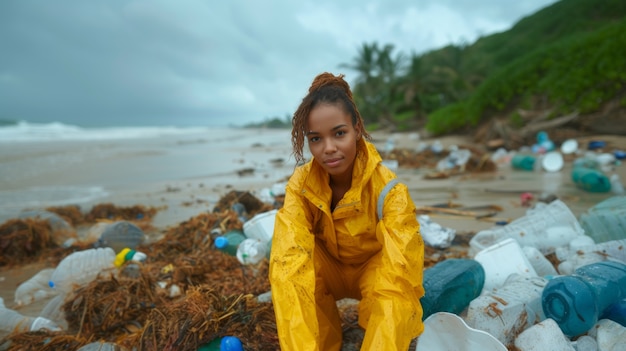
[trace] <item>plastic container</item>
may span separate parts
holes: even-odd
[[[471,250],[475,253],[508,238],[514,238],[522,246],[534,246],[545,255],[552,253],[559,247],[568,245],[571,240],[578,236],[586,234],[584,230],[576,217],[564,202],[557,199],[548,204],[539,202],[532,208],[528,210],[525,215],[504,226],[495,226],[486,230],[480,231],[474,235],[470,241]]]
[[[104,248],[94,248],[75,252],[64,258],[55,269],[50,278],[49,285],[52,289],[59,291],[67,292],[72,291],[74,285],[84,285],[94,280],[101,274],[117,274],[116,268],[120,266],[125,262],[129,260],[140,261],[145,259],[145,254],[131,250],[123,250],[117,255],[112,248],[106,247]]]
[[[529,246],[522,247],[522,249],[526,257],[532,266],[537,275],[543,277],[553,277],[559,274],[554,266],[537,248]]]
[[[424,332],[420,335],[415,351],[422,351],[447,350],[462,351],[506,351],[507,349],[501,342],[487,332],[469,327],[462,318],[453,313],[443,312],[438,312],[433,314],[424,321]]]
[[[267,257],[270,249],[267,243],[261,242],[260,240],[251,238],[247,238],[239,244],[237,248],[236,255],[237,259],[243,264],[257,264],[263,259]]]
[[[549,281],[542,294],[542,305],[546,317],[554,319],[565,334],[571,337],[580,335],[587,332],[597,323],[599,318],[610,305],[626,298],[626,264],[612,261],[603,261],[580,267],[571,275],[556,277]]]
[[[582,227],[585,231],[585,234],[593,238],[595,242],[601,243],[613,240],[626,239],[626,196],[613,196],[593,206],[579,216],[579,221]]]
[[[611,181],[603,172],[598,169],[580,166],[576,166],[572,168],[571,174],[571,178],[575,185],[579,188],[589,192],[600,193],[610,192],[611,188]]]
[[[6,308],[4,304],[4,300],[0,297],[0,330],[9,333],[17,330],[23,332],[40,330],[41,329],[47,329],[52,331],[56,331],[60,330],[59,326],[55,323],[45,318],[39,317],[33,317],[25,316],[14,310]]]
[[[485,274],[485,280],[483,288],[483,292],[488,292],[503,285],[507,279],[512,274],[518,274],[526,276],[538,276],[518,242],[510,238],[497,243],[481,251],[475,255],[474,259],[483,266]]]
[[[511,159],[511,166],[515,169],[527,171],[534,171],[535,167],[536,157],[532,155],[519,154],[515,154]]]
[[[600,320],[588,334],[596,339],[598,346],[598,350],[603,351],[622,351],[626,349],[626,327],[607,319]]]
[[[265,243],[269,243],[273,236],[274,227],[276,214],[277,214],[278,210],[273,210],[257,214],[252,218],[243,224],[243,232],[247,238],[252,238],[257,239]]]
[[[55,269],[53,268],[46,268],[41,270],[29,279],[19,285],[15,291],[15,299],[14,301],[17,306],[24,306],[49,297],[55,295],[57,292],[51,289],[48,284],[51,276]]]
[[[545,319],[541,303],[541,294],[548,280],[542,277],[530,277],[517,274],[513,274],[508,278],[503,286],[476,298],[470,303],[467,313],[466,321],[470,327],[486,331],[495,337],[506,346],[512,345],[516,334]]]
[[[584,351],[582,350],[575,350],[570,340],[562,332],[556,322],[550,319],[546,319],[522,331],[514,340],[515,350],[523,351],[530,350],[570,351]],[[537,348],[539,340],[541,343],[541,347]]]
[[[244,241],[246,237],[242,231],[238,230],[232,230],[224,234],[215,238],[214,243],[215,247],[219,250],[223,252],[232,256],[236,256],[238,247],[240,243]]]
[[[239,338],[232,336],[225,336],[223,337],[214,339],[209,343],[201,346],[197,351],[243,351],[243,345]]]
[[[557,258],[562,261],[559,265],[559,272],[562,274],[571,274],[578,268],[593,263],[607,260],[620,261],[626,264],[626,239],[615,240],[582,246],[572,247],[568,250],[563,248],[557,251]]]
[[[485,273],[481,264],[474,260],[468,259],[448,259],[437,263],[431,267],[424,270],[423,277],[423,286],[426,294],[420,300],[423,310],[423,319],[428,318],[432,314],[438,312],[449,312],[457,314],[463,311],[468,306],[471,301],[479,295],[483,288],[485,277]]]
[[[598,345],[594,337],[592,337],[588,335],[584,335],[576,339],[572,344],[573,345],[575,350],[578,351],[598,351]],[[558,324],[557,327],[558,329]]]
[[[135,250],[138,246],[142,244],[145,239],[145,235],[142,229],[130,222],[126,221],[119,221],[108,224],[104,229],[95,247],[111,247],[115,252],[119,252],[125,248],[129,248]]]

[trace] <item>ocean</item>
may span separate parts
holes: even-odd
[[[21,121],[0,126],[0,221],[15,217],[23,210],[73,204],[86,206],[103,201],[120,201],[127,204],[146,202],[146,195],[167,191],[171,192],[190,183],[210,186],[213,191],[210,200],[234,187],[256,188],[268,186],[291,173],[295,162],[291,156],[290,129],[255,129],[220,127],[180,127],[168,126],[87,128],[59,123],[40,124]],[[197,191],[198,196],[203,196],[203,191]]]

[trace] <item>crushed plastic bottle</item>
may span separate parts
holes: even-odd
[[[61,330],[59,326],[54,322],[42,317],[34,317],[26,316],[14,310],[7,308],[4,304],[4,300],[0,297],[0,331],[2,331],[10,333],[17,330],[22,332],[35,331],[42,329],[47,329],[53,331]]]
[[[57,293],[49,287],[48,283],[53,272],[54,272],[54,268],[44,268],[27,280],[19,285],[15,291],[15,299],[14,301],[17,306],[24,306],[43,299],[53,296]]]
[[[142,261],[146,258],[145,254],[134,250],[124,249],[117,255],[112,248],[107,247],[103,248],[94,248],[75,252],[64,258],[55,269],[50,278],[49,285],[50,287],[59,291],[68,292],[72,290],[75,285],[83,285],[92,281],[101,274],[117,274],[116,268],[120,267],[123,263],[129,260],[138,261]]]

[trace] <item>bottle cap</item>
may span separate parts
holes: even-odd
[[[214,242],[215,246],[219,249],[225,248],[228,244],[228,240],[226,237],[222,236],[218,236],[215,240]]]
[[[120,267],[127,261],[131,259],[136,252],[136,251],[129,248],[124,248],[117,254],[115,258],[114,263],[116,267]]]
[[[145,253],[137,251],[132,255],[131,260],[137,262],[143,262],[146,260],[147,256]]]

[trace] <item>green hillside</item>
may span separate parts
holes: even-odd
[[[484,37],[469,45],[452,45],[420,55],[393,54],[393,45],[365,44],[351,64],[341,65],[357,71],[359,75],[355,88],[355,97],[369,126],[376,128],[390,128],[399,131],[425,127],[433,135],[461,132],[471,132],[495,118],[506,121],[511,128],[520,129],[536,120],[537,115],[544,122],[569,116],[568,125],[577,128],[590,128],[583,120],[590,115],[596,118],[604,113],[618,122],[626,113],[626,0],[562,0],[519,21],[510,30]],[[626,134],[626,128],[611,128],[608,132]]]

